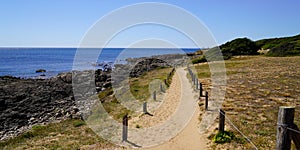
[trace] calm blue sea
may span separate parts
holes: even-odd
[[[62,72],[68,72],[72,70],[73,66],[74,57],[76,53],[77,48],[0,48],[0,76],[8,75],[13,76],[24,78],[33,78],[40,77],[41,73],[36,73],[36,70],[40,69],[44,69],[48,72],[44,73],[47,77],[54,76]],[[120,62],[124,61],[125,57],[139,57],[156,55],[167,54],[171,54],[178,53],[178,50],[172,49],[158,49],[142,48],[126,49],[125,53],[123,48],[104,48],[98,58],[98,62],[85,62],[91,65],[97,63],[111,63],[115,62],[116,58],[119,58],[121,53],[123,59],[116,59]],[[185,52],[194,52],[200,49],[181,49]],[[94,50],[99,51],[99,49],[92,49]]]

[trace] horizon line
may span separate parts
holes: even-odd
[[[84,48],[103,48],[101,49],[109,48],[120,49],[124,49],[127,47],[80,47],[58,46],[0,46],[0,48],[77,48],[75,49]],[[173,47],[131,47],[128,49],[135,49],[142,48],[146,49],[150,48],[149,49],[153,48],[162,49],[206,49],[206,47],[201,48],[197,47],[179,47],[181,48]]]

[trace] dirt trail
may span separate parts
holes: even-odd
[[[206,134],[199,134],[199,117],[200,111],[197,105],[197,101],[198,97],[197,93],[192,89],[192,86],[187,77],[187,71],[184,70],[184,68],[178,68],[175,75],[173,76],[172,83],[170,87],[166,93],[164,102],[162,104],[155,112],[153,112],[154,116],[143,116],[138,122],[145,125],[145,123],[153,122],[157,123],[163,120],[167,120],[170,116],[170,110],[174,110],[174,108],[178,107],[185,104],[187,100],[191,101],[195,104],[195,108],[185,108],[187,109],[196,110],[192,115],[191,119],[182,131],[180,132],[174,137],[168,141],[156,146],[148,148],[141,148],[139,149],[152,150],[170,150],[168,149],[177,150],[199,150],[208,149],[207,146],[208,140]],[[184,101],[183,103],[179,103],[179,101]],[[164,112],[168,112],[165,115]]]

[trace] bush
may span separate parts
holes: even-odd
[[[220,132],[213,137],[213,142],[218,143],[228,143],[232,141],[232,139],[233,141],[235,137],[233,133],[228,131],[223,131],[225,132]]]
[[[75,127],[79,127],[86,124],[83,120],[75,120],[73,123],[74,128]]]
[[[100,91],[98,95],[98,98],[101,100],[107,97],[108,96],[112,95],[113,93],[113,92],[112,88],[109,88],[103,91]]]
[[[232,41],[226,43],[220,46],[220,47],[223,53],[234,56],[237,55],[256,55],[258,54],[257,50],[258,51],[260,47],[256,45],[256,43],[247,38],[239,38]]]
[[[203,56],[196,58],[192,60],[192,63],[195,64],[200,63],[207,62],[206,58],[204,57],[206,56]]]
[[[27,132],[22,134],[21,137],[26,139],[27,137],[27,139],[31,138],[35,136],[33,132],[29,131]]]
[[[37,131],[42,130],[46,127],[45,126],[39,125],[34,125],[33,127],[32,125],[32,130]]]
[[[300,51],[295,43],[291,43],[287,42],[288,43],[282,43],[276,46],[269,51],[266,55],[269,56],[274,56],[278,57],[291,56],[300,55]]]

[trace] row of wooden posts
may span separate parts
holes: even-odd
[[[128,117],[127,113],[124,117],[123,115],[123,119],[122,123],[123,125],[122,134],[122,141],[125,142],[127,141],[128,133]],[[170,73],[169,73],[164,81],[165,85],[168,86],[169,86],[170,83],[169,82],[171,78],[175,71],[175,66]],[[148,110],[147,109],[147,102],[144,102],[143,105],[143,113],[145,114],[149,114]],[[153,100],[156,101],[157,99],[157,91],[155,91],[157,90],[153,91],[152,96]],[[162,84],[161,83],[159,87],[160,91],[160,92],[164,92],[164,89]]]
[[[300,150],[300,131],[298,127],[294,123],[294,116],[295,108],[293,107],[280,107],[279,109],[278,116],[277,133],[276,137],[277,139],[276,146],[276,150],[290,150],[291,148],[291,142],[293,139],[293,141],[296,146],[296,148]],[[205,91],[205,95],[203,95],[203,87],[202,83],[198,80],[196,76],[192,71],[188,65],[188,70],[190,77],[191,75],[193,85],[195,85],[195,89],[200,91],[199,92],[199,100],[201,97],[205,97],[205,109],[207,112],[208,108],[208,93],[209,92]],[[219,111],[219,132],[224,132],[225,126],[225,111],[221,109]],[[128,117],[126,114],[123,118],[123,128],[122,139],[123,141],[127,141],[128,129]],[[147,108],[147,102],[143,102],[143,113],[148,113]],[[156,91],[154,91],[153,94],[153,100],[156,100]],[[160,87],[161,92],[163,92],[163,88],[161,84]],[[171,77],[171,72],[170,75]]]
[[[294,116],[295,108],[293,107],[281,107],[279,108],[278,117],[277,133],[276,140],[277,138],[276,146],[276,150],[290,150],[291,148],[291,141],[293,140],[297,150],[300,150],[300,131],[298,127],[294,123]],[[192,79],[192,83],[195,85],[195,89],[200,91],[199,95],[201,96],[199,97],[203,97],[203,92],[202,83],[200,83],[196,76],[188,66],[188,70],[190,75]],[[225,122],[225,111],[221,109],[219,111],[219,132],[224,132]],[[205,95],[205,110],[208,110],[208,93],[206,90]]]
[[[164,79],[164,82],[166,86],[169,86],[170,84],[171,77],[172,77],[175,71],[175,66],[174,66],[170,73],[167,75],[166,79]]]
[[[196,73],[195,75],[189,66],[188,67],[187,66],[188,70],[190,76],[192,80],[192,83],[195,87],[196,92],[198,89],[199,91],[199,99],[201,99],[201,97],[205,97],[205,109],[207,112],[208,108],[209,96],[207,91],[206,90],[204,96],[203,94],[204,90],[203,89],[203,84],[200,82],[199,81],[196,75]],[[225,124],[225,110],[224,112],[221,108],[219,111],[220,112],[219,115],[219,132],[224,132]]]

